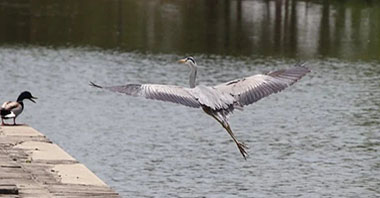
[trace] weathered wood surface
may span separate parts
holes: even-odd
[[[0,198],[6,197],[9,198],[51,198],[57,197],[62,198],[81,198],[86,197],[109,198],[119,198],[120,196],[109,187],[88,169],[73,158],[39,132],[28,126],[0,126]]]
[[[19,194],[17,186],[13,184],[0,184],[0,194],[8,194],[17,195]]]

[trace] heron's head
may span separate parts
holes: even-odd
[[[182,63],[183,63],[191,67],[196,67],[197,65],[194,58],[190,56],[189,57],[182,59],[177,62]]]

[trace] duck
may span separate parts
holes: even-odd
[[[16,125],[16,118],[23,112],[24,106],[24,102],[23,104],[24,99],[28,99],[34,103],[36,103],[34,99],[38,99],[38,98],[33,96],[29,91],[24,91],[18,96],[17,101],[8,101],[3,103],[0,109],[0,113],[2,125],[7,125],[4,121],[4,120],[9,119],[13,119],[13,125]]]

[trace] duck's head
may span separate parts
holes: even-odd
[[[25,100],[23,99],[28,99],[33,102],[35,103],[36,102],[32,99],[39,99],[36,97],[32,96],[32,95],[29,91],[25,91],[23,92],[19,95],[19,96],[17,100],[19,102]]]

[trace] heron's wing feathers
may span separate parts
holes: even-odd
[[[200,107],[198,100],[190,93],[188,88],[177,86],[170,85],[148,84],[130,84],[118,86],[114,86],[104,87],[91,83],[91,85],[99,88],[103,88],[115,92],[124,93],[128,95],[135,96],[141,96],[150,99],[165,101],[181,104],[187,106],[196,108]]]
[[[238,102],[242,105],[248,105],[253,103],[273,93],[276,93],[282,90],[291,85],[297,81],[310,71],[309,69],[303,66],[300,66],[289,69],[285,69],[271,72],[264,74],[259,74],[251,76],[246,78],[240,79],[235,80],[215,86],[215,88],[223,92],[229,93],[235,97]]]

